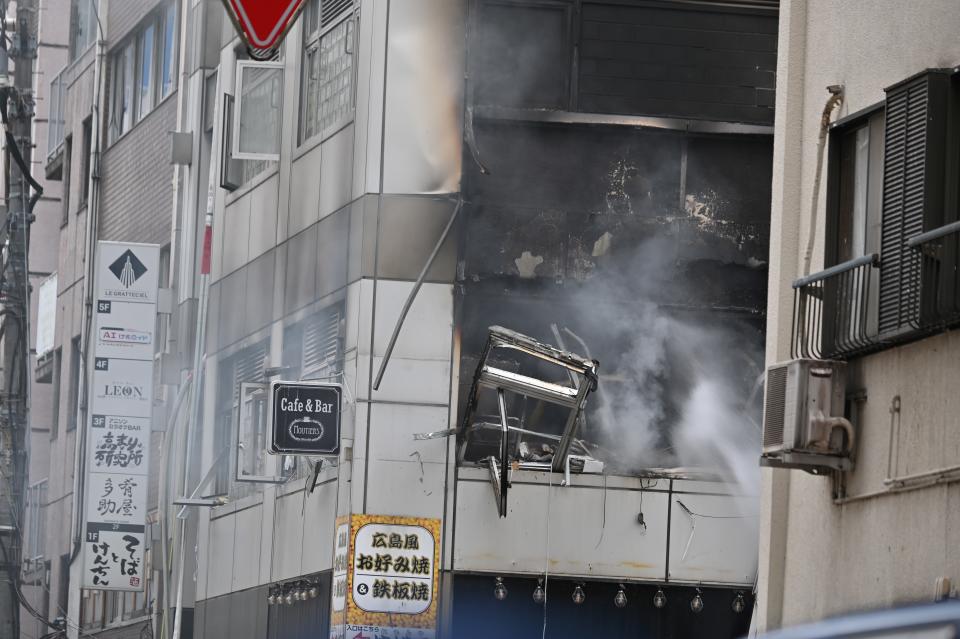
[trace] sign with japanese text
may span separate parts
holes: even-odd
[[[90,374],[86,454],[84,564],[82,587],[91,589],[143,591],[146,570],[144,560],[150,442],[150,420],[153,408],[154,341],[159,273],[159,246],[151,245],[99,242],[95,278],[96,308],[92,356],[88,363]]]
[[[299,455],[338,456],[340,447],[341,400],[341,389],[339,385],[302,382],[273,381],[271,385],[270,410],[272,429],[270,452],[276,454]]]
[[[440,519],[371,515],[353,515],[350,519],[343,599],[339,597],[336,559],[341,553],[341,532],[346,526],[338,522],[333,586],[331,638],[353,639],[360,636],[372,639],[399,639],[409,637],[420,639],[435,639],[438,604]]]

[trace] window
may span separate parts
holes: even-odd
[[[832,127],[828,168],[826,270],[794,282],[793,355],[799,357],[847,358],[923,337],[960,322],[960,207],[955,186],[960,165],[960,78],[951,70],[927,70],[888,88],[883,106],[850,116]]]
[[[239,352],[220,361],[217,377],[216,412],[214,431],[213,463],[217,464],[212,492],[215,495],[225,495],[231,493],[231,462],[228,457],[234,438],[236,420],[240,414],[242,385],[246,383],[261,384],[264,380],[264,369],[269,347],[269,341],[264,341],[245,348]]]
[[[96,39],[98,23],[96,0],[71,0],[70,15],[71,26],[69,46],[69,58],[71,62],[77,58],[93,44]]]
[[[283,63],[278,61],[263,62],[243,60],[237,62],[236,99],[233,123],[232,152],[235,158],[245,160],[278,160],[280,146],[284,74]]]
[[[273,167],[275,163],[269,160],[262,159],[258,160],[245,160],[236,158],[232,153],[233,123],[233,117],[234,97],[228,94],[224,94],[223,107],[223,123],[224,129],[223,144],[221,150],[221,177],[220,184],[222,188],[232,191],[249,182],[257,176]]]
[[[353,40],[354,34],[353,1],[347,0],[311,0],[305,8],[304,21],[304,47],[303,51],[298,140],[301,143],[318,135],[324,135],[334,132],[353,117],[354,104],[353,85]]]
[[[82,357],[80,336],[76,336],[71,341],[70,370],[69,389],[67,411],[68,409],[67,431],[73,430],[77,427],[79,387],[82,367]]]
[[[51,441],[58,437],[59,428],[60,406],[61,368],[62,370],[62,349],[58,348],[54,351],[53,358],[52,391],[52,412],[50,430]]]
[[[176,70],[176,3],[172,1],[146,19],[127,40],[110,54],[111,84],[110,116],[108,129],[109,141],[113,142],[149,113],[164,98],[170,94],[175,86]]]
[[[82,128],[82,156],[80,159],[82,168],[80,192],[81,196],[79,204],[79,208],[83,208],[87,203],[89,194],[89,186],[91,171],[92,131],[92,117],[88,117],[83,121]]]
[[[52,80],[50,85],[48,121],[48,143],[47,156],[48,162],[56,157],[64,142],[65,127],[64,112],[66,92],[67,86],[64,69]]]
[[[41,568],[44,563],[45,551],[47,489],[47,480],[45,479],[31,485],[27,489],[25,497],[26,515],[26,527],[24,539],[24,546],[22,554],[25,570],[29,571]]]
[[[64,143],[64,152],[62,180],[62,209],[61,226],[65,226],[69,220],[70,201],[71,179],[72,147],[72,136],[67,136]]]

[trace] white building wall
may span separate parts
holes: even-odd
[[[899,395],[902,401],[899,442],[900,474],[933,470],[960,463],[960,433],[955,426],[958,403],[953,381],[960,373],[960,342],[949,333],[859,359],[852,364],[851,376],[868,394],[858,426],[857,468],[848,477],[847,493],[854,500],[842,506],[832,502],[830,480],[795,471],[763,470],[758,628],[778,627],[845,611],[933,598],[935,580],[942,575],[960,580],[960,528],[956,525],[960,490],[955,482],[897,495],[857,498],[881,490],[886,473],[892,398]],[[767,343],[767,364],[789,359],[793,293],[790,282],[800,276],[810,225],[810,210],[816,162],[817,131],[828,85],[843,84],[845,100],[837,118],[884,100],[884,88],[930,67],[951,67],[960,63],[960,42],[956,37],[960,16],[951,0],[932,0],[907,6],[894,0],[849,3],[843,0],[785,0],[781,2]],[[823,265],[826,189],[822,187],[817,208],[817,227],[811,272]]]

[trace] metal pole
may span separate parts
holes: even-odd
[[[0,301],[2,305],[2,360],[3,364],[2,413],[0,419],[0,550],[0,639],[19,639],[20,624],[19,579],[24,489],[26,482],[27,460],[29,348],[29,304],[28,259],[30,212],[26,182],[29,178],[22,167],[29,168],[31,146],[33,63],[36,53],[36,0],[22,0],[17,4],[16,27],[5,52],[15,63],[13,87],[3,87],[0,99],[5,100],[8,171],[8,213],[3,229],[6,240]],[[12,161],[18,148],[22,162]],[[5,15],[6,3],[1,5]]]

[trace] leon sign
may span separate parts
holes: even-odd
[[[231,16],[237,29],[250,48],[253,55],[261,59],[268,59],[276,49],[304,6],[306,0],[223,0],[228,12]]]
[[[322,384],[307,382],[293,382],[275,381],[271,384],[270,405],[272,432],[270,452],[274,454],[332,456],[339,455],[340,437],[341,387],[335,384]]]

